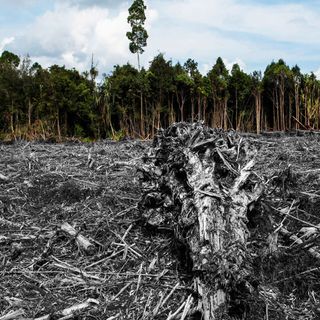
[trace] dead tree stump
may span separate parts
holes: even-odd
[[[216,319],[225,319],[228,315],[231,292],[237,285],[245,283],[247,278],[250,274],[250,259],[246,249],[246,244],[249,234],[247,226],[247,211],[249,206],[254,204],[262,193],[262,185],[251,170],[255,163],[256,149],[234,132],[227,132],[217,129],[211,129],[200,123],[194,124],[178,123],[159,133],[154,140],[152,149],[148,155],[143,169],[147,190],[141,202],[141,208],[147,223],[160,228],[172,228],[177,239],[185,244],[191,258],[194,287],[198,294],[198,309],[202,314],[203,320]]]

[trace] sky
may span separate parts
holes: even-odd
[[[198,62],[199,70],[204,74],[212,67],[218,57],[222,57],[229,70],[235,62],[247,73],[257,70],[264,71],[268,64],[281,58],[290,66],[298,64],[303,72],[314,72],[320,79],[320,1],[308,0],[145,0],[147,20],[145,26],[149,35],[148,44],[141,58],[142,65],[148,67],[151,60],[160,53],[164,54],[166,59],[182,63],[191,58]],[[127,0],[0,0],[0,55],[3,50],[12,51],[22,57],[28,55],[44,67],[56,64],[85,71],[90,68],[92,58],[100,73],[110,73],[115,65],[128,63],[137,65],[136,56],[129,52],[126,32],[131,29],[127,22],[128,8],[132,2]]]

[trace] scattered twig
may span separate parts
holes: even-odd
[[[83,312],[96,306],[99,305],[99,301],[95,299],[90,298],[86,300],[86,301],[79,304],[76,304],[70,307],[54,313],[55,314],[48,314],[44,316],[36,318],[34,319],[37,320],[49,320],[53,317],[65,317],[74,316],[76,313]],[[64,319],[68,319],[70,318],[66,318]]]
[[[7,181],[9,181],[9,178],[6,176],[0,173],[0,180]]]
[[[84,249],[88,254],[93,254],[95,250],[95,246],[86,238],[74,229],[69,223],[65,222],[61,225],[61,230],[73,237],[75,238],[76,242],[80,248]]]
[[[24,315],[25,314],[24,310],[20,309],[19,310],[13,311],[11,311],[5,315],[1,316],[0,319],[1,320],[10,320],[21,319]]]

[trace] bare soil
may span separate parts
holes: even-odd
[[[0,319],[9,319],[13,311],[17,314],[13,319],[62,319],[61,310],[89,301],[88,306],[79,310],[67,318],[90,319],[169,319],[169,313],[174,314],[193,292],[191,271],[187,268],[183,250],[173,237],[171,231],[154,229],[143,220],[139,202],[144,192],[139,171],[143,163],[143,157],[152,143],[135,141],[113,142],[108,141],[91,144],[74,143],[54,144],[20,142],[0,145]],[[251,308],[243,319],[266,319],[266,314],[272,319],[318,319],[320,307],[320,262],[310,254],[307,247],[296,245],[284,237],[276,241],[277,250],[270,250],[270,235],[282,222],[291,234],[299,234],[300,228],[316,226],[320,223],[320,139],[314,135],[301,137],[295,136],[247,137],[259,150],[254,171],[265,183],[268,188],[259,210],[250,213],[249,219],[251,238],[248,248],[257,256],[253,258],[256,278],[251,280],[261,292],[251,301]],[[60,226],[66,221],[95,246],[93,252],[86,252],[74,238],[62,231]],[[281,209],[292,206],[292,201],[296,201],[285,218]],[[311,244],[317,250],[319,236]],[[188,319],[200,319],[194,311]],[[180,320],[183,308],[176,314]]]

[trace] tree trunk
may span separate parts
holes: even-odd
[[[223,129],[226,130],[228,129],[228,121],[227,106],[228,99],[226,96],[224,99],[223,114]]]
[[[260,134],[261,128],[261,92],[259,91],[257,91],[254,96],[255,97],[255,101],[256,117],[256,133],[259,134]]]
[[[288,114],[287,123],[287,127],[289,131],[292,129],[292,97],[293,96],[289,95],[289,104],[288,109],[289,107]]]
[[[13,100],[11,100],[11,107],[10,120],[10,124],[11,132],[15,137],[14,122],[14,109]]]
[[[140,135],[143,137],[145,137],[145,122],[144,118],[143,103],[143,94],[141,89],[140,92]]]
[[[299,95],[299,87],[296,83],[295,85],[295,116],[297,120],[295,123],[296,130],[300,129],[299,128],[300,116],[300,111],[299,104],[300,106]]]
[[[195,108],[195,103],[193,95],[191,98],[191,120],[192,124],[194,122]]]
[[[141,203],[142,208],[148,223],[158,227],[162,227],[161,223],[177,226],[174,230],[176,238],[186,245],[194,276],[194,286],[198,294],[198,308],[201,312],[203,320],[223,320],[228,312],[232,290],[242,282],[242,277],[250,271],[247,261],[246,243],[248,238],[249,232],[245,223],[248,206],[256,201],[263,191],[260,184],[250,179],[252,169],[255,163],[254,158],[257,151],[238,135],[229,135],[218,130],[210,131],[205,127],[196,123],[192,125],[179,123],[169,128],[156,139],[152,152],[155,156],[161,154],[162,160],[145,166],[144,170],[153,172],[160,171],[161,189],[150,190]],[[167,204],[156,199],[166,199]],[[170,203],[175,203],[175,210]],[[203,140],[204,135],[208,139]]]
[[[32,126],[31,125],[31,118],[32,106],[30,98],[28,100],[28,127]]]
[[[235,89],[235,99],[236,97],[235,106],[235,127],[237,131],[238,129],[237,125],[238,113],[238,91],[239,90]]]
[[[203,114],[202,119],[205,123],[207,118],[206,116],[207,104],[208,104],[207,97],[204,97],[203,102]]]
[[[281,77],[279,89],[279,100],[280,118],[280,130],[286,130],[285,119],[285,86],[284,79],[285,78]]]
[[[198,112],[198,121],[201,121],[202,119],[201,104],[201,96],[199,93],[197,98]]]
[[[57,114],[57,120],[56,118],[57,124],[57,128],[58,140],[60,143],[61,139],[61,135],[60,124],[60,120],[59,109],[58,107]]]

